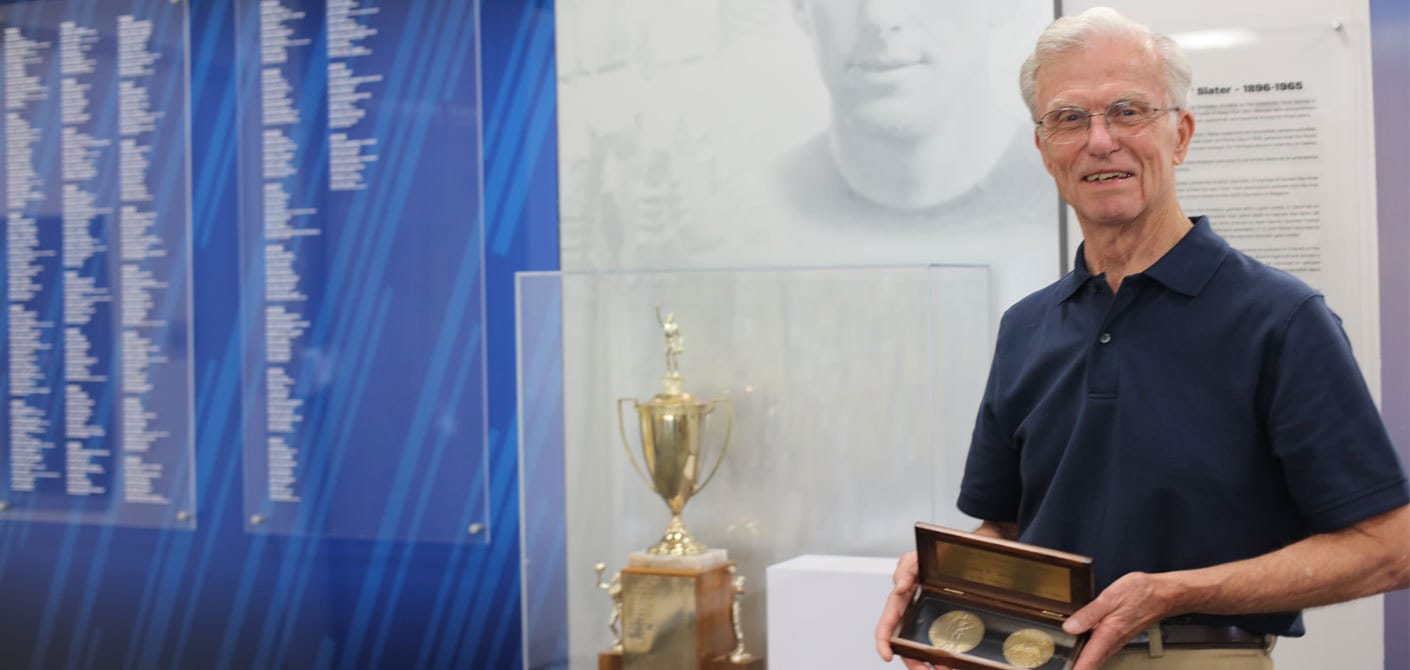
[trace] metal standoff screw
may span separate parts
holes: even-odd
[[[481,533],[484,529],[484,523],[473,523],[469,525],[468,530],[469,534],[473,535],[477,535]]]
[[[187,511],[183,510],[177,513],[176,517],[178,521],[187,521],[191,519],[191,513]]]
[[[1343,22],[1339,19],[1334,19],[1331,24],[1331,28],[1335,31],[1340,31],[1344,30],[1345,26]]]
[[[251,525],[258,525],[262,524],[266,520],[263,516],[259,514],[253,514],[249,520]]]
[[[0,501],[0,511],[6,511],[10,509],[10,505],[8,502]]]

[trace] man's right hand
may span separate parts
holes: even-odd
[[[876,648],[881,658],[888,663],[894,658],[889,640],[913,598],[917,587],[918,575],[918,554],[913,551],[902,555],[893,574],[894,587],[887,600],[875,632]],[[1016,540],[1018,535],[1017,525],[1012,522],[998,522],[984,521],[973,533],[1003,539]],[[932,666],[935,670],[951,670],[945,666],[934,666],[918,661],[902,658],[908,670],[926,670]]]
[[[918,574],[918,557],[915,551],[902,555],[893,574],[894,587],[887,600],[875,631],[876,649],[883,660],[889,662],[894,658],[890,645],[890,640],[899,622],[913,598],[917,586]],[[927,670],[930,666],[923,662],[903,657],[903,661],[909,670]],[[949,670],[941,666],[934,666],[936,670]]]

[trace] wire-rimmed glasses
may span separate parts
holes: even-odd
[[[1095,113],[1076,108],[1059,108],[1046,113],[1035,123],[1041,128],[1044,139],[1052,144],[1067,144],[1079,141],[1086,137],[1093,116],[1103,116],[1109,133],[1117,137],[1133,137],[1141,135],[1159,113],[1173,111],[1180,111],[1180,107],[1157,107],[1143,101],[1129,100],[1113,103],[1101,112]]]

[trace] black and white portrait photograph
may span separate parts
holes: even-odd
[[[1033,143],[1033,124],[1018,92],[1018,68],[1032,38],[1051,18],[1051,3],[1028,0],[962,4],[929,0],[790,0],[646,1],[563,0],[557,3],[562,267],[566,270],[621,270],[942,264],[988,265],[996,311],[1060,274],[1056,195]]]

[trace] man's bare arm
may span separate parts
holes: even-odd
[[[1164,618],[1194,612],[1209,614],[1244,614],[1293,611],[1332,604],[1410,586],[1410,505],[1360,522],[1343,530],[1313,536],[1259,557],[1198,569],[1155,574],[1133,573],[1123,576],[1106,589],[1092,603],[1075,613],[1063,627],[1070,633],[1093,632],[1074,670],[1095,670],[1137,633]]]

